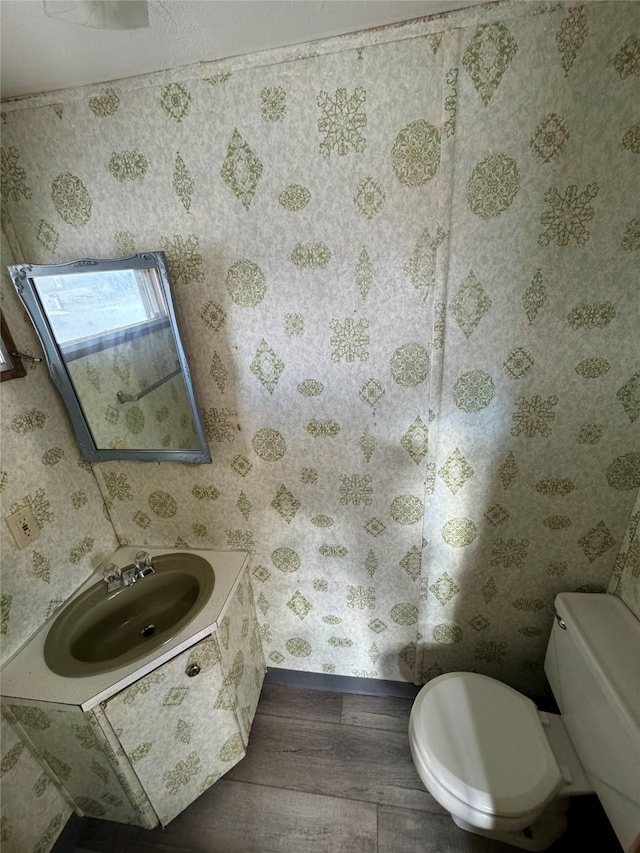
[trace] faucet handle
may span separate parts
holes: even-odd
[[[102,575],[105,582],[109,583],[113,583],[119,580],[121,576],[121,569],[117,565],[113,563],[109,563],[103,568]]]
[[[137,552],[134,559],[134,564],[137,569],[143,569],[151,566],[151,558],[148,552],[142,550]]]

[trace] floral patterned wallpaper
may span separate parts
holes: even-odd
[[[320,672],[419,681],[451,666],[484,670],[526,690],[540,690],[549,604],[560,589],[606,589],[640,482],[637,421],[640,408],[637,342],[638,158],[638,10],[632,4],[583,6],[506,4],[261,56],[6,105],[3,120],[3,191],[11,226],[24,258],[37,262],[164,248],[214,463],[208,466],[113,463],[99,466],[98,477],[120,540],[135,543],[249,548],[267,664]]]
[[[639,614],[637,551],[640,389],[637,286],[640,215],[638,204],[640,17],[635,4],[499,4],[393,28],[117,83],[2,105],[2,221],[18,260],[42,263],[163,248],[168,257],[179,318],[214,460],[212,465],[109,463],[94,469],[120,542],[248,548],[265,652],[269,666],[420,682],[448,668],[476,669],[533,692],[540,691],[550,603],[559,590],[610,590]],[[43,530],[34,547],[18,552],[3,538],[2,628],[5,655],[12,654],[117,543],[89,466],[79,460],[63,411],[42,366],[2,388],[2,512],[29,501]],[[2,841],[22,822],[19,802],[49,792],[26,848],[47,851],[69,810],[9,732],[1,764],[20,796],[2,818]],[[2,303],[20,350],[38,352],[35,337],[9,289]]]

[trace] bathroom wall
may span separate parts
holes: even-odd
[[[610,583],[608,591],[620,597],[629,608],[640,620],[640,492],[639,492],[627,527],[622,542]]]
[[[7,213],[23,256],[36,264],[162,248],[167,252],[179,318],[214,459],[212,466],[117,463],[96,466],[120,540],[137,544],[248,547],[268,665],[319,672],[419,681],[453,665],[488,672],[526,690],[542,690],[542,659],[550,617],[546,607],[558,590],[607,588],[638,486],[638,368],[635,341],[638,231],[638,130],[630,109],[637,100],[637,8],[594,3],[587,6],[507,4],[287,50],[4,105],[3,134]]]
[[[81,461],[66,415],[44,365],[28,365],[25,378],[6,381],[0,385],[0,428],[2,455],[0,466],[0,514],[2,519],[18,506],[30,505],[41,529],[36,543],[18,551],[5,527],[0,538],[2,574],[1,595],[1,633],[3,662],[13,655],[117,545],[114,529],[104,512],[102,496],[89,465]],[[0,840],[6,853],[47,853],[72,811],[69,805],[3,717],[0,723],[2,748],[0,771],[2,790],[2,815],[0,819]],[[5,268],[15,260],[2,232],[2,310],[19,351],[35,354],[40,350],[32,326],[21,307]],[[3,178],[3,203],[6,185]]]

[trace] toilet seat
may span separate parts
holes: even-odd
[[[494,815],[509,821],[527,818],[542,809],[554,796],[562,785],[562,777],[539,719],[535,704],[526,697],[499,681],[477,673],[459,672],[442,675],[423,687],[413,705],[409,727],[412,750],[416,759],[442,790],[480,815]]]

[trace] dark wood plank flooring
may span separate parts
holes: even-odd
[[[164,829],[150,831],[88,818],[74,853],[270,853],[512,853],[515,848],[459,830],[449,816],[425,790],[413,766],[406,736],[411,700],[374,697],[264,685],[246,757]],[[550,853],[593,850],[599,853],[620,853],[620,847],[595,797],[582,797],[571,803],[569,831],[550,849]]]

